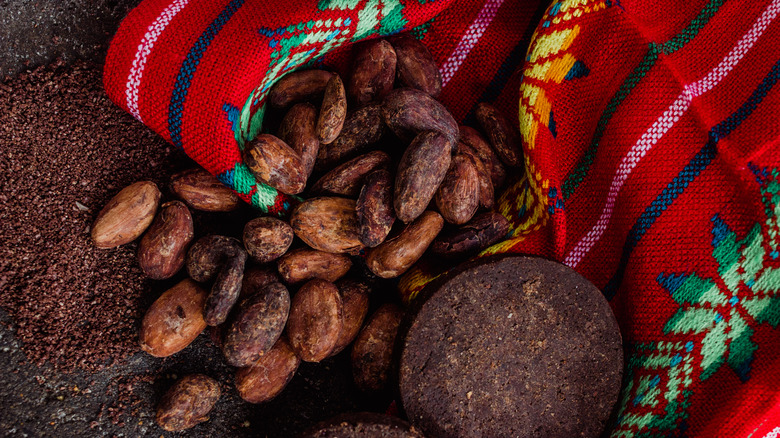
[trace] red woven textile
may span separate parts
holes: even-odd
[[[609,429],[614,436],[780,437],[780,103],[780,1],[694,0],[689,2],[593,0],[542,2],[511,0],[325,0],[288,3],[272,0],[145,0],[122,24],[109,50],[104,83],[111,98],[236,190],[246,200],[270,213],[281,213],[292,200],[256,183],[240,162],[240,146],[260,129],[266,88],[287,71],[309,63],[346,72],[350,42],[410,29],[430,47],[444,76],[443,101],[460,121],[472,125],[475,103],[489,101],[517,117],[525,151],[526,175],[518,172],[497,207],[512,223],[512,235],[483,254],[512,251],[548,256],[573,267],[603,290],[618,318],[626,348],[626,374],[615,418]],[[409,300],[442,268],[422,264],[402,278],[400,288]]]

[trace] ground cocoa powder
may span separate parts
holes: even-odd
[[[0,89],[0,218],[0,304],[12,317],[17,335],[29,360],[39,364],[49,361],[57,370],[68,371],[77,367],[88,370],[99,369],[138,350],[136,328],[146,304],[142,298],[152,287],[135,262],[136,243],[109,250],[98,250],[89,239],[89,229],[101,207],[124,186],[142,179],[152,180],[162,187],[167,183],[174,162],[184,160],[184,156],[111,102],[103,91],[100,68],[83,63],[68,66],[56,63],[4,80]]]

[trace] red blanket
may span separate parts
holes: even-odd
[[[617,414],[611,427],[612,436],[780,437],[780,85],[780,0],[738,1],[713,0],[671,1],[568,0],[545,4],[536,0],[330,0],[287,2],[275,0],[145,0],[123,23],[111,46],[105,68],[105,87],[114,101],[185,152],[264,212],[281,213],[292,201],[255,181],[240,160],[240,147],[260,130],[267,88],[286,72],[305,65],[332,67],[344,74],[351,42],[409,29],[430,47],[444,76],[442,100],[460,121],[472,124],[475,103],[489,101],[517,118],[525,149],[526,175],[516,175],[497,207],[512,223],[511,237],[484,253],[513,251],[549,256],[575,268],[603,290],[618,318],[626,347],[626,373]],[[400,282],[407,300],[441,270],[429,265],[417,267]]]

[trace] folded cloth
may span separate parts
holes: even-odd
[[[574,268],[602,289],[618,319],[625,343],[627,369],[622,391],[610,430],[611,436],[780,437],[780,86],[780,0],[741,1],[600,0],[532,1],[512,0],[308,0],[291,3],[274,0],[144,0],[123,22],[108,52],[104,81],[109,97],[266,213],[282,214],[295,200],[255,181],[240,159],[242,145],[260,131],[268,88],[285,73],[302,66],[331,68],[348,77],[349,43],[408,30],[430,47],[443,75],[442,100],[462,123],[474,125],[474,104],[490,101],[508,114],[515,114],[523,139],[525,170],[516,170],[496,207],[512,224],[509,237],[482,253],[520,252],[551,257]],[[398,287],[408,301],[446,267],[421,263],[403,277]]]

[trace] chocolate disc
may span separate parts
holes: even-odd
[[[620,390],[623,366],[622,340],[616,320],[606,300],[595,286],[567,266],[545,259],[513,255],[502,255],[478,260],[467,264],[428,286],[406,317],[399,332],[400,348],[399,382],[402,406],[412,424],[421,428],[427,437],[598,437],[604,429]]]
[[[342,414],[320,423],[303,433],[299,438],[419,438],[423,438],[422,433],[399,418],[376,413],[363,412]]]

